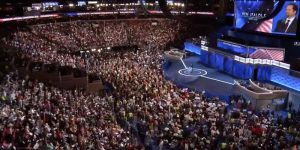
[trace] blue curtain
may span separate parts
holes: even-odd
[[[270,66],[258,66],[257,76],[257,80],[264,81],[270,81],[272,67]]]
[[[233,64],[233,75],[238,78],[243,79],[245,79],[244,72],[245,69],[244,64],[240,63],[236,61],[234,61]]]
[[[216,54],[216,68],[219,70],[223,71],[224,69],[224,56],[219,54]]]
[[[209,64],[210,66],[215,68],[216,66],[216,54],[214,53],[209,53]]]
[[[224,71],[229,74],[233,74],[232,73],[233,59],[225,57],[224,62]]]
[[[245,70],[244,74],[245,72],[244,77],[246,79],[252,79],[253,78],[254,66],[251,64],[245,64]]]
[[[206,51],[201,51],[200,60],[200,62],[206,65],[208,65],[208,52]]]

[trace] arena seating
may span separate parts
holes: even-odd
[[[62,23],[44,24],[33,26],[29,26],[30,30],[20,30],[0,40],[18,51],[14,62],[16,69],[25,68],[25,72],[13,71],[5,76],[0,88],[0,143],[1,149],[175,149],[288,149],[293,148],[300,143],[299,112],[291,110],[286,118],[279,117],[271,110],[255,111],[251,103],[246,102],[242,97],[232,96],[230,103],[226,103],[217,97],[206,97],[205,92],[199,93],[180,88],[164,78],[162,68],[164,49],[167,44],[179,37],[180,22],[167,19],[158,19],[156,25],[152,24],[153,20],[133,20],[81,21]],[[90,79],[101,78],[107,92],[102,96],[86,93],[80,89],[62,89],[21,75],[30,72],[39,79],[38,71],[48,74],[59,72],[66,78],[84,77]],[[121,46],[136,45],[140,49],[117,52],[111,48]],[[63,82],[70,79],[59,79]],[[76,56],[77,51],[83,52]]]

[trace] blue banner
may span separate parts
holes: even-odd
[[[185,50],[196,54],[201,55],[201,50],[200,46],[198,46],[191,42],[185,42],[184,44],[184,48]]]
[[[231,42],[224,41],[222,40],[218,40],[217,45],[217,47],[222,49],[228,52],[235,54],[244,55],[246,56],[248,53],[248,47],[243,45]]]

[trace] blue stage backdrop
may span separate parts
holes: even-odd
[[[214,68],[216,68],[216,54],[214,53],[210,53],[209,51],[209,65]]]
[[[208,65],[208,59],[209,61],[208,57],[208,53],[210,52],[205,51],[201,51],[200,60],[200,62],[206,65]]]
[[[257,80],[262,81],[270,81],[271,72],[272,68],[271,66],[267,66],[261,65],[262,66],[258,66],[257,75]]]
[[[237,43],[229,42],[221,40],[218,40],[217,45],[217,47],[229,52],[234,54],[247,55],[248,53],[248,47]]]
[[[233,74],[232,75],[238,78],[245,79],[244,70],[245,70],[244,65],[246,65],[239,62],[234,61],[233,64]]]
[[[218,54],[216,54],[216,68],[221,71],[224,71],[224,55]]]
[[[245,70],[244,75],[244,79],[252,79],[254,75],[254,67],[255,69],[254,65],[250,64],[245,64],[245,68],[244,72]]]
[[[233,63],[233,59],[227,57],[224,59],[224,63],[225,67],[224,65],[224,71],[229,74],[233,74],[232,73],[233,68],[232,70]]]
[[[191,42],[185,42],[184,44],[184,48],[185,50],[196,54],[201,55],[201,50],[200,46],[198,46]]]
[[[202,55],[200,57],[200,62],[213,68],[215,68],[219,70],[219,71],[223,71],[228,74],[236,77],[242,79],[251,79],[253,78],[254,66],[251,64],[245,64],[235,61],[232,59],[221,54],[211,53],[213,52],[201,51]]]

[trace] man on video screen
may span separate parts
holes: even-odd
[[[298,9],[297,5],[290,3],[292,4],[288,4],[286,8],[286,18],[282,19],[277,22],[277,26],[276,27],[275,32],[292,33],[296,33],[297,29],[297,24],[298,20],[296,16],[298,11]]]

